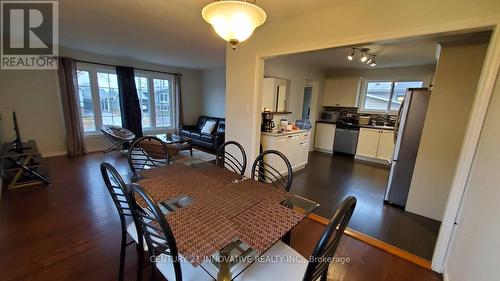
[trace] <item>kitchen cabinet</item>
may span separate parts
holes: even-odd
[[[394,146],[394,132],[391,130],[385,130],[375,129],[361,128],[359,134],[357,147],[356,154],[356,158],[364,160],[372,161],[384,164],[388,164],[387,160],[393,156]]]
[[[293,170],[302,169],[308,162],[310,135],[309,131],[302,130],[297,132],[283,133],[277,133],[269,132],[262,133],[261,139],[262,151],[271,150],[276,150],[282,152],[290,162]],[[264,161],[275,168],[281,173],[286,173],[286,166],[279,159],[274,156],[265,157]]]
[[[353,107],[357,107],[358,103],[359,93],[361,89],[361,78],[357,77],[352,78],[328,78],[325,80],[323,100],[322,106],[332,106]]]
[[[286,99],[288,94],[287,90],[288,80],[284,79],[276,78],[264,78],[263,81],[262,107],[262,111],[265,108],[269,108],[273,112],[282,112],[286,111]]]
[[[314,144],[314,148],[320,151],[332,153],[333,151],[333,147],[335,135],[335,128],[336,128],[335,124],[321,123],[316,123],[316,130]]]
[[[386,161],[393,156],[395,146],[394,141],[394,131],[382,130],[381,131],[380,139],[379,143],[377,157],[379,159]]]
[[[358,140],[356,155],[360,155],[373,158],[377,157],[379,141],[380,139],[380,130],[366,129],[361,128],[359,133]]]

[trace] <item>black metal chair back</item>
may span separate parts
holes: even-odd
[[[130,184],[128,190],[128,196],[131,202],[131,209],[135,224],[147,243],[149,253],[152,261],[156,258],[163,254],[168,256],[169,260],[171,259],[176,278],[176,281],[181,281],[182,277],[181,268],[178,251],[176,246],[176,242],[171,229],[164,215],[159,207],[152,197],[143,189],[138,184]],[[139,200],[143,202],[143,207],[139,206],[137,202]],[[156,266],[156,261],[152,263]]]
[[[346,228],[355,209],[357,199],[351,196],[344,200],[340,207],[333,216],[317,244],[313,252],[304,276],[303,281],[314,281],[318,280],[325,281],[327,280],[327,274],[329,266],[335,254],[337,247]]]
[[[293,177],[293,173],[291,165],[289,161],[284,154],[278,151],[274,150],[267,150],[259,155],[255,160],[252,166],[251,177],[256,180],[263,182],[272,184],[279,188],[283,189],[288,192],[291,186]],[[265,162],[265,157],[277,157],[278,162],[274,161],[272,162],[277,163],[281,162],[284,166],[286,174],[282,171],[279,171],[280,167],[274,167],[269,164]]]
[[[216,166],[221,166],[226,168],[236,173],[243,175],[246,169],[247,161],[247,157],[244,149],[238,142],[232,141],[227,141],[221,145],[217,152],[216,157]],[[241,152],[241,163],[239,158],[229,152],[226,148],[234,146]]]
[[[117,171],[111,164],[105,162],[100,165],[101,173],[107,189],[119,214],[121,226],[121,245],[119,269],[119,281],[123,280],[124,274],[124,265],[126,252],[125,248],[135,242],[134,241],[127,243],[127,217],[133,218],[130,208],[130,203],[127,196],[127,185]],[[142,275],[142,268],[138,268],[138,276]],[[142,264],[142,259],[139,259],[139,264]],[[142,251],[140,248],[138,251]]]
[[[128,152],[128,162],[131,169],[135,178],[138,176],[137,171],[144,170],[156,167],[160,167],[169,164],[169,159],[168,150],[166,144],[160,139],[154,136],[145,136],[135,140],[131,145]]]
[[[122,222],[122,228],[126,229],[126,217],[132,217],[130,210],[129,203],[126,194],[127,190],[127,186],[123,179],[114,167],[110,163],[103,162],[100,166],[101,173],[106,186],[120,217],[120,221]]]

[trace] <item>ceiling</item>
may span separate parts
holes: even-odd
[[[61,0],[59,4],[59,43],[61,47],[108,56],[128,58],[140,61],[157,64],[202,69],[225,66],[225,43],[201,17],[201,8],[214,1],[208,0],[93,0],[78,1]],[[335,4],[332,0],[260,0],[256,3],[267,12],[268,18],[267,24],[272,21],[320,9]]]
[[[416,42],[402,42],[387,44],[373,44],[358,46],[356,47],[370,48],[369,53],[377,55],[376,58],[377,65],[373,67],[359,61],[361,53],[357,52],[354,57],[354,60],[350,61],[346,58],[352,51],[351,47],[346,47],[331,49],[326,49],[312,52],[290,55],[286,59],[295,63],[305,64],[325,69],[364,69],[381,68],[398,67],[422,65],[427,65],[436,63],[435,55],[438,43],[431,40],[424,40]]]
[[[413,66],[435,64],[437,61],[436,53],[439,44],[462,44],[481,43],[488,42],[491,35],[491,31],[481,31],[477,32],[440,34],[414,38],[409,38],[345,47],[326,49],[308,52],[277,57],[276,59],[285,59],[289,62],[313,66],[325,69],[364,69],[383,68]],[[352,51],[351,47],[366,48],[370,49],[368,53],[376,55],[377,66],[373,67],[359,61],[361,53],[357,52],[353,61],[347,60],[347,57]]]

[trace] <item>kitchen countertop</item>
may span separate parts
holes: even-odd
[[[390,130],[394,130],[394,127],[377,125],[373,126],[374,125],[363,125],[348,123],[343,123],[324,121],[317,121],[317,123],[334,124],[340,127],[340,126],[344,127],[365,128],[373,129]]]
[[[287,135],[300,133],[309,132],[310,130],[299,129],[299,130],[286,131],[282,133],[279,133],[278,130],[274,130],[271,132],[261,132],[262,135],[275,136],[282,136]]]

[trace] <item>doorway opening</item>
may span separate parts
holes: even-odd
[[[302,119],[305,120],[309,120],[310,118],[311,107],[312,95],[312,90],[313,90],[311,85],[306,85],[304,88],[304,95],[302,103]]]
[[[323,73],[320,94],[307,100],[307,84],[297,99],[292,95],[288,98],[290,111],[301,110],[301,118],[307,117],[314,120],[308,164],[303,170],[295,175],[291,192],[316,200],[321,205],[314,213],[325,218],[330,218],[338,203],[350,195],[357,196],[359,204],[349,226],[354,230],[382,241],[428,261],[432,258],[440,226],[465,132],[484,59],[491,35],[491,30],[481,31],[468,31],[393,40],[389,42],[374,42],[274,57],[265,60],[264,70],[273,69],[273,75],[283,75],[274,71],[281,68],[288,73],[301,73],[300,79]],[[426,88],[415,91],[415,95],[425,92],[429,95],[426,101],[418,101],[409,94],[411,88]],[[388,188],[396,173],[403,174],[404,181],[397,181],[393,188]],[[367,59],[363,62],[361,54],[355,54],[358,49],[369,49]],[[414,142],[410,148],[402,148],[402,143]],[[290,81],[292,86],[296,83],[293,76]],[[366,63],[371,59],[377,63]],[[341,151],[340,147],[349,148]]]

